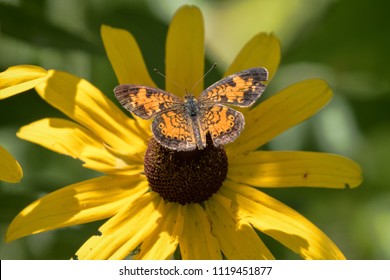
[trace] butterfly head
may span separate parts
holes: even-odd
[[[186,89],[185,91],[185,95],[184,98],[186,101],[191,100],[193,100],[195,98],[192,92],[191,92]]]

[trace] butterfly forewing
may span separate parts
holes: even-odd
[[[228,76],[215,83],[202,92],[198,99],[200,103],[205,104],[215,103],[242,107],[246,107],[251,105],[260,97],[266,87],[262,82],[268,80],[268,71],[264,68],[259,67],[257,68],[251,68]]]
[[[127,84],[117,86],[114,90],[115,95],[118,100],[124,108],[138,116],[144,119],[149,119],[158,114],[159,113],[169,110],[177,105],[182,104],[182,100],[178,97],[163,90],[146,86],[135,85]]]

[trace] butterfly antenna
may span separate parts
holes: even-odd
[[[192,91],[200,82],[204,80],[204,79],[217,65],[217,63],[214,63],[207,72],[203,75],[201,79],[200,79],[195,83],[191,89],[191,93]]]
[[[179,85],[176,81],[169,79],[167,79],[167,78],[163,73],[158,70],[159,69],[154,68],[153,70],[158,74],[165,78],[167,82],[169,82],[185,90],[186,90],[185,87],[180,84]]]

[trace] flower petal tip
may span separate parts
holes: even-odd
[[[33,88],[40,83],[45,79],[47,75],[47,71],[43,68],[38,66],[30,65],[19,65],[10,67],[5,71],[0,73],[0,100],[1,100]]]

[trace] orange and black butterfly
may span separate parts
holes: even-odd
[[[197,148],[202,149],[206,147],[206,135],[209,133],[215,146],[227,144],[235,140],[243,129],[245,124],[244,116],[238,111],[226,106],[230,105],[242,107],[251,106],[263,93],[265,86],[262,82],[268,80],[268,71],[264,68],[259,67],[249,69],[236,73],[224,78],[210,86],[196,98],[191,94],[186,93],[184,100],[179,97],[160,89],[146,86],[127,84],[117,86],[114,90],[115,96],[125,109],[144,119],[154,118],[151,126],[154,137],[160,144],[170,149],[178,151],[190,151]]]

